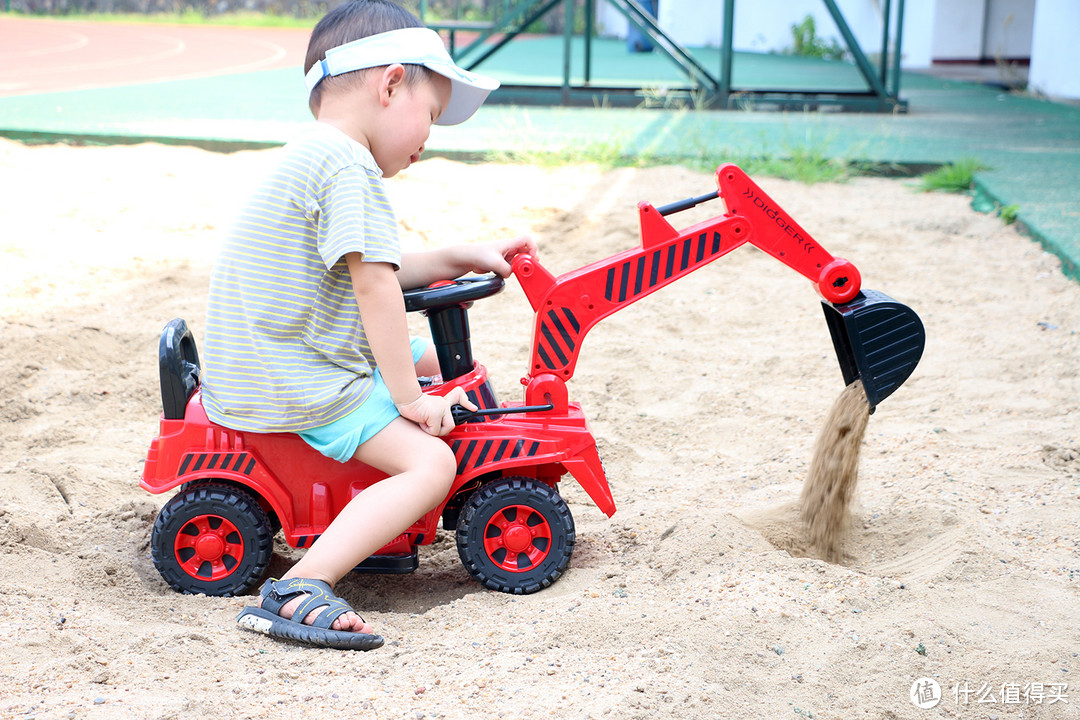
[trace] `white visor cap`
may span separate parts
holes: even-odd
[[[449,79],[452,86],[450,102],[435,125],[455,125],[463,122],[473,115],[491,92],[499,87],[499,80],[464,70],[457,66],[449,55],[439,34],[430,28],[414,27],[395,30],[366,37],[328,50],[325,59],[314,64],[306,75],[306,83],[309,93],[324,78],[358,70],[395,64],[414,64],[421,65]]]

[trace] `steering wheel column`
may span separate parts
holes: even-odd
[[[441,281],[424,288],[404,291],[406,311],[422,311],[427,318],[438,359],[441,374],[444,380],[449,380],[465,375],[473,370],[474,362],[472,354],[467,311],[474,300],[494,295],[503,289],[504,280],[497,276],[488,276],[446,281]]]

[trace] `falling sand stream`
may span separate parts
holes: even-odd
[[[860,450],[870,413],[862,383],[857,379],[846,387],[835,401],[818,436],[808,475],[801,494],[799,505],[799,518],[806,526],[808,543],[814,554],[833,562],[840,560],[840,549],[849,518],[849,507],[857,481]]]
[[[832,562],[841,561],[843,540],[850,520],[850,507],[857,482],[860,450],[870,414],[869,407],[861,382],[856,380],[845,388],[835,401],[818,436],[809,469],[799,501],[755,512],[743,518],[746,523],[760,532],[774,546],[798,557],[815,557]]]

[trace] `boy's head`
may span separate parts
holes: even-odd
[[[467,120],[499,84],[496,80],[462,70],[451,59],[437,33],[428,29],[410,12],[391,0],[347,0],[323,17],[312,32],[305,61],[305,75],[310,93],[308,106],[317,117],[322,98],[328,93],[349,91],[363,83],[368,69],[401,63],[405,69],[404,83],[411,86],[423,80],[430,80],[433,72],[451,80],[451,100],[437,124],[452,125]]]

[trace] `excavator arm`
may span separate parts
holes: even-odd
[[[925,337],[919,317],[907,307],[876,291],[862,292],[860,274],[852,263],[831,255],[737,166],[728,164],[716,170],[717,191],[657,208],[646,202],[638,203],[642,245],[554,278],[534,257],[519,254],[512,267],[535,313],[529,373],[522,383],[544,387],[543,399],[535,392],[529,401],[552,400],[551,395],[566,397],[558,387],[573,376],[583,339],[592,327],[613,313],[748,243],[752,244],[808,278],[819,293],[846,384],[861,378],[872,409],[909,377],[922,354]],[[728,209],[724,215],[678,231],[664,217],[719,197]]]

